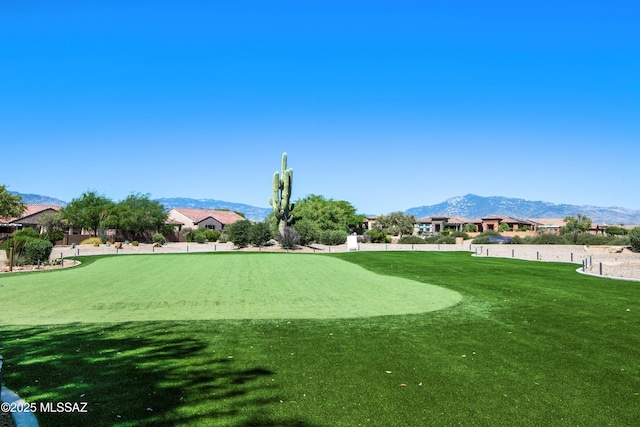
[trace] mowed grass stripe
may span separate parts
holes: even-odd
[[[179,254],[111,256],[93,260],[85,259],[88,265],[60,271],[10,275],[0,278],[0,299],[12,302],[3,308],[3,317],[6,324],[26,325],[80,322],[109,322],[167,320],[260,319],[293,318],[348,318],[419,313],[441,309],[458,303],[462,297],[458,292],[408,279],[381,275],[337,258],[310,254]]]

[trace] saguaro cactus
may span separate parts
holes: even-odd
[[[273,194],[269,201],[269,202],[278,221],[278,231],[283,234],[284,228],[291,223],[291,212],[293,209],[293,204],[290,203],[291,195],[293,169],[287,169],[287,155],[285,151],[282,156],[282,169],[281,174],[277,171],[273,174],[272,188]]]

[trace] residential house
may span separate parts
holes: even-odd
[[[235,212],[218,210],[203,209],[173,208],[168,213],[168,218],[167,223],[175,226],[176,230],[174,238],[169,237],[170,240],[180,241],[184,239],[180,232],[182,229],[187,228],[197,229],[201,228],[222,231],[226,226],[245,219]]]
[[[25,210],[20,217],[10,218],[4,220],[0,220],[0,238],[6,237],[12,234],[14,231],[21,230],[28,228],[32,228],[39,232],[43,232],[39,224],[42,215],[55,212],[60,210],[61,206],[55,206],[32,204],[27,204]]]
[[[445,230],[458,231],[463,231],[465,225],[470,222],[468,219],[454,216],[431,216],[433,217],[428,217],[416,219],[416,222],[414,226],[414,234],[431,235],[440,233]]]
[[[482,232],[492,230],[497,232],[502,224],[507,224],[509,227],[509,231],[518,231],[518,230],[526,227],[534,231],[537,229],[538,223],[527,219],[519,219],[501,215],[493,215],[491,216],[483,217],[479,219],[475,219],[473,222],[477,227],[478,232]]]

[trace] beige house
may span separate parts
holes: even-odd
[[[0,237],[5,237],[11,234],[15,231],[28,228],[32,228],[39,232],[44,232],[39,225],[39,222],[43,214],[52,213],[60,210],[61,206],[55,206],[32,204],[26,204],[26,209],[20,217],[4,219],[5,220],[0,220]]]
[[[176,235],[180,235],[180,231],[185,228],[198,229],[208,229],[222,231],[228,225],[246,219],[236,213],[229,211],[202,209],[174,208],[169,211],[167,223],[177,226]]]

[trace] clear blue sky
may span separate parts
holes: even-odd
[[[294,199],[312,193],[350,201],[361,213],[378,214],[438,203],[450,197],[471,193],[584,205],[640,208],[640,0],[515,2],[511,1],[394,1],[25,1],[0,2],[0,182],[13,191],[48,195],[69,201],[91,188],[117,201],[136,191],[154,197],[210,198],[267,207],[273,173],[280,165],[281,152],[287,151],[294,174]]]

